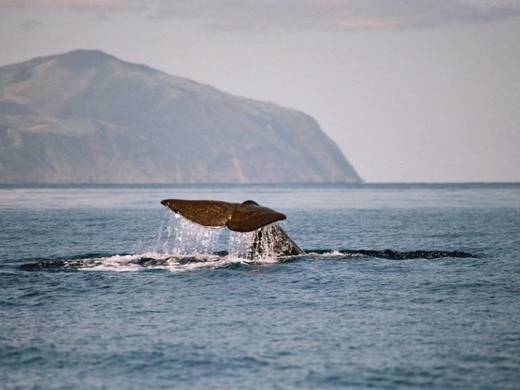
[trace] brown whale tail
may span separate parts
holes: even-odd
[[[242,203],[232,203],[220,201],[208,200],[196,200],[166,199],[160,203],[189,220],[201,225],[211,227],[227,227],[231,230],[239,232],[250,232],[272,223],[286,219],[285,215],[269,208],[260,206],[256,202],[249,200]]]
[[[230,230],[238,232],[249,232],[256,231],[252,249],[256,255],[261,254],[261,248],[262,232],[260,229],[265,226],[286,219],[284,214],[266,207],[261,206],[252,200],[248,200],[242,203],[231,203],[222,201],[208,200],[197,200],[167,199],[160,202],[174,212],[195,223],[209,227],[228,227]],[[276,255],[278,256],[299,255],[304,253],[285,232],[281,227],[276,226],[271,234],[276,243],[276,248],[281,248]]]

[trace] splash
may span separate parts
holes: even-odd
[[[227,250],[218,251],[225,229],[209,227],[196,224],[177,214],[169,212],[162,222],[152,247],[147,251],[161,255],[180,256],[208,256],[213,254],[226,252],[228,258],[243,261],[270,262],[276,261],[280,250],[277,244],[276,235],[277,223],[271,224],[252,232],[245,233],[230,231],[224,246]]]
[[[228,242],[228,257],[238,259],[251,259],[251,248],[254,238],[254,232],[240,233],[241,232],[230,231]]]
[[[218,240],[224,228],[210,228],[192,223],[180,215],[174,214],[173,235],[173,240],[171,248],[167,247],[171,234],[172,226],[168,226],[168,234],[166,244],[164,245],[165,253],[182,256],[189,255],[207,255],[212,254],[217,251]]]
[[[161,255],[180,256],[203,255],[211,255],[217,251],[219,239],[223,231],[223,228],[208,228],[191,222],[177,214],[168,212],[161,224],[159,230],[152,244],[144,251]]]

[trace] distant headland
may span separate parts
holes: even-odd
[[[363,181],[335,143],[322,130],[313,118],[298,111],[225,93],[210,86],[167,74],[146,66],[125,62],[103,52],[94,50],[77,50],[63,54],[37,58],[24,62],[0,67],[0,184],[39,183],[43,184],[78,183],[130,184],[149,183],[354,183]]]

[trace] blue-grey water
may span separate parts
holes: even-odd
[[[0,188],[0,388],[432,388],[520,388],[520,185],[452,185],[254,186],[94,187]],[[252,261],[228,254],[233,236],[226,231],[202,232],[181,226],[159,203],[164,198],[218,199],[238,202],[249,198],[287,214],[284,229],[309,254],[289,259]]]

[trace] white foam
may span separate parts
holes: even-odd
[[[274,261],[255,261],[237,257],[229,256],[206,255],[206,254],[193,256],[164,254],[155,252],[148,252],[150,253],[123,255],[117,255],[105,257],[78,259],[70,260],[69,265],[65,260],[65,267],[75,267],[79,264],[84,263],[76,269],[87,271],[133,272],[154,269],[159,269],[177,272],[205,269],[215,269],[229,266],[235,264],[256,264],[271,263]]]

